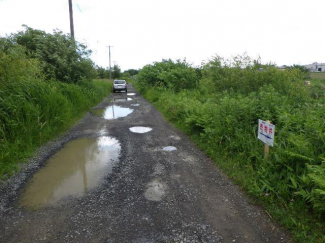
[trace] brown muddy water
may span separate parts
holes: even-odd
[[[109,106],[103,109],[96,109],[91,111],[93,114],[99,117],[101,117],[108,120],[117,119],[123,117],[125,117],[130,114],[135,110],[132,109],[123,107],[115,105],[111,105],[113,106]]]
[[[70,196],[75,197],[82,196],[85,192],[98,186],[108,174],[112,173],[112,168],[118,161],[121,148],[119,141],[111,137],[104,136],[96,138],[84,138],[72,141],[50,158],[45,167],[35,173],[27,185],[19,200],[19,205],[31,210],[36,210],[47,205],[55,205],[59,200]]]

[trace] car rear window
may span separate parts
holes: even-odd
[[[115,80],[114,83],[117,84],[125,84],[125,81],[123,80]]]

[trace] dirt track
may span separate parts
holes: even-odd
[[[64,136],[43,146],[37,155],[12,178],[0,186],[0,242],[159,242],[291,242],[289,236],[282,230],[259,208],[250,204],[247,197],[228,179],[223,175],[213,163],[190,142],[188,138],[165,121],[160,113],[137,93],[130,101],[117,101],[119,106],[133,108],[134,112],[123,118],[108,120],[96,116],[90,112]],[[106,174],[100,185],[88,191],[82,196],[65,198],[52,205],[32,211],[18,205],[20,194],[24,192],[24,187],[33,174],[46,165],[46,161],[70,141],[80,138],[95,138],[100,136],[108,136],[117,139],[121,146],[119,160],[113,168],[112,172]],[[126,93],[115,93],[105,100],[95,108],[103,108],[111,104],[115,98],[126,98]],[[152,127],[152,131],[140,134],[131,132],[129,128],[134,126]],[[173,146],[178,150],[164,151],[165,146]],[[129,92],[134,92],[133,87],[129,87]]]

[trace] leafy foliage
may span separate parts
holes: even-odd
[[[121,74],[121,70],[119,66],[118,65],[114,65],[112,69],[112,77],[113,79],[117,79],[120,78]]]
[[[139,72],[139,70],[133,69],[130,69],[126,70],[122,73],[124,74],[128,73],[131,77],[137,75]]]
[[[300,189],[299,193],[307,202],[311,203],[314,209],[319,212],[324,213],[325,211],[325,160],[319,165],[307,165],[308,172],[307,176],[303,176],[302,175],[301,180],[308,189]]]
[[[148,85],[153,87],[157,86],[169,88],[177,92],[183,89],[191,89],[196,88],[199,76],[195,68],[194,68],[189,64],[184,61],[177,60],[175,63],[171,60],[164,60],[161,62],[156,62],[152,65],[148,65],[144,66],[137,76],[138,87],[145,89]]]
[[[324,164],[321,159],[325,153],[325,101],[324,96],[314,96],[315,88],[304,85],[304,74],[297,68],[282,70],[277,69],[273,64],[262,65],[246,56],[226,60],[217,56],[202,67],[199,86],[185,86],[169,85],[163,77],[169,77],[168,69],[158,68],[167,64],[156,63],[140,70],[136,84],[145,96],[157,106],[169,119],[177,124],[197,141],[200,147],[213,157],[222,168],[244,186],[250,194],[267,205],[277,204],[279,208],[285,208],[291,211],[293,216],[288,220],[284,222],[297,236],[309,241],[320,242],[325,238],[317,232],[322,232],[325,203],[324,196]],[[257,139],[257,127],[258,119],[269,120],[276,125],[275,144],[268,159],[264,159],[263,152],[264,145]],[[313,211],[309,227],[305,221],[298,224],[294,217],[298,219],[303,207]],[[318,226],[313,225],[312,220],[318,220]]]
[[[25,26],[25,30],[11,35],[7,40],[7,46],[3,49],[10,49],[9,46],[19,45],[26,48],[26,53],[29,58],[36,59],[40,61],[41,68],[43,73],[47,79],[52,79],[68,83],[76,83],[84,79],[90,80],[96,76],[96,73],[93,62],[88,58],[91,52],[86,46],[75,41],[71,40],[70,36],[64,34],[60,31],[56,30],[53,34],[50,34],[40,30],[36,30],[29,27]]]
[[[78,54],[68,38],[60,33],[50,35],[40,31],[28,28],[26,32],[22,32],[9,38],[0,38],[0,179],[13,172],[19,163],[31,156],[36,147],[47,141],[66,128],[83,113],[98,102],[111,91],[111,84],[107,82],[92,82],[86,81],[93,69],[89,60],[82,58],[83,54]],[[49,48],[45,49],[47,44]]]
[[[102,79],[108,79],[109,77],[109,70],[102,67],[97,66],[96,68],[97,74],[97,78]]]

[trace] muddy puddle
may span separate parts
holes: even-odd
[[[131,101],[134,99],[127,97],[129,98],[116,98],[115,97],[114,102],[122,102]]]
[[[135,126],[137,127],[133,127],[129,128],[131,132],[138,133],[146,133],[151,131],[153,129],[149,127]]]
[[[114,106],[109,106],[103,109],[96,109],[91,111],[93,114],[99,117],[101,117],[108,120],[117,119],[123,117],[125,117],[133,112],[134,110],[130,108],[120,107],[122,106],[112,105]]]
[[[127,93],[128,96],[132,96],[136,95],[136,93]]]
[[[100,184],[106,176],[112,173],[112,168],[118,161],[121,148],[120,143],[115,138],[103,136],[98,138],[85,138],[74,140],[70,142],[53,156],[49,160],[44,167],[35,173],[27,185],[19,200],[19,205],[31,210],[36,210],[47,205],[55,205],[61,199],[68,197],[77,197],[81,196],[87,191],[94,188]]]

